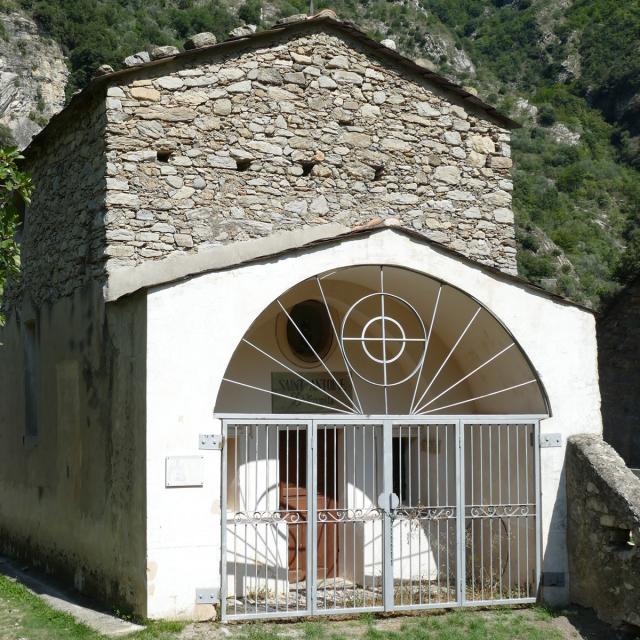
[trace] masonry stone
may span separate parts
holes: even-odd
[[[513,163],[511,158],[502,156],[490,155],[487,159],[487,166],[493,168],[506,169],[510,169]]]
[[[441,112],[430,102],[417,102],[416,105],[417,114],[420,116],[429,118],[432,117],[436,117],[441,115]]]
[[[338,70],[332,74],[333,79],[339,84],[351,84],[359,86],[362,85],[364,81],[362,76],[357,73],[349,71]]]
[[[150,61],[149,53],[145,51],[142,51],[125,58],[124,63],[126,67],[131,67],[146,63]]]
[[[456,184],[460,181],[461,177],[461,173],[459,168],[455,166],[447,165],[438,166],[434,172],[434,178],[439,181],[449,184]]]
[[[237,38],[249,36],[254,33],[255,33],[256,29],[255,25],[248,24],[235,28],[229,32],[229,36]]]
[[[482,154],[489,154],[495,152],[495,144],[494,140],[490,137],[481,135],[472,135],[469,139],[469,144],[473,151]]]
[[[162,89],[175,90],[184,87],[185,83],[181,77],[177,76],[167,76],[156,79],[154,82],[155,85]]]
[[[149,101],[158,102],[161,97],[161,93],[157,90],[150,87],[133,87],[131,90],[131,97],[137,100],[145,100]]]
[[[164,45],[160,46],[155,46],[150,49],[149,53],[152,60],[157,60],[159,59],[176,55],[180,53],[179,49],[177,47],[170,45]]]
[[[474,150],[471,150],[468,155],[468,164],[474,167],[484,167],[486,163],[486,155],[481,154]]]
[[[462,141],[460,134],[456,131],[446,131],[444,134],[444,140],[446,144],[454,146],[461,145]]]
[[[495,222],[508,224],[514,222],[514,216],[513,211],[507,208],[499,208],[494,211],[494,218]]]
[[[252,85],[251,81],[247,80],[234,83],[227,86],[226,89],[229,93],[247,93],[251,91]]]
[[[185,50],[190,50],[215,45],[217,41],[216,37],[213,33],[207,32],[203,32],[194,35],[185,41],[184,46]]]

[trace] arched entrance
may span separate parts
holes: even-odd
[[[280,296],[255,320],[237,348],[225,374],[216,405],[227,437],[223,456],[223,618],[264,617],[508,602],[534,601],[539,578],[537,422],[549,414],[547,399],[531,363],[508,330],[472,296],[424,274],[396,267],[366,265],[340,269],[307,279]]]

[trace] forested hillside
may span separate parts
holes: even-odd
[[[640,269],[640,27],[640,2],[613,0],[315,0],[315,8],[333,7],[341,19],[350,19],[375,38],[392,37],[402,52],[414,58],[423,58],[436,69],[475,91],[524,124],[514,135],[514,206],[518,225],[519,265],[522,276],[575,300],[595,306]],[[70,73],[67,96],[83,86],[100,64],[107,63],[118,68],[125,56],[155,44],[181,44],[186,37],[200,31],[212,31],[221,39],[243,20],[265,28],[284,15],[307,12],[308,0],[0,0],[0,11],[20,11],[34,18],[42,32],[59,42],[67,56]]]

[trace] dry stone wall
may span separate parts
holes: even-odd
[[[511,164],[508,131],[438,94],[417,77],[384,64],[361,46],[329,32],[312,30],[280,36],[280,40],[225,54],[212,52],[187,61],[183,60],[143,70],[108,88],[107,107],[106,250],[109,270],[126,267],[203,247],[269,235],[273,232],[333,222],[355,227],[376,218],[397,217],[402,223],[478,261],[514,273],[516,269],[510,171]]]
[[[566,457],[566,486],[568,511],[567,546],[569,553],[570,593],[572,602],[595,609],[599,617],[609,623],[630,625],[640,628],[640,481],[611,447],[597,435],[582,435],[569,438]]]
[[[79,110],[71,110],[67,124],[29,149],[25,167],[31,176],[35,187],[31,204],[27,207],[21,246],[21,278],[10,286],[4,303],[9,307],[20,297],[22,290],[30,301],[38,305],[70,294],[80,286],[104,275],[104,268],[106,245],[104,226],[106,185],[105,180],[105,102],[100,98]]]

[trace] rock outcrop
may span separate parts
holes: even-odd
[[[30,19],[18,13],[0,14],[0,123],[9,128],[18,147],[22,148],[26,147],[34,135],[38,133],[53,115],[63,108],[65,100],[65,88],[69,74],[61,48],[57,43],[39,34],[36,24]]]

